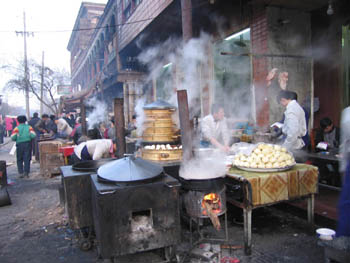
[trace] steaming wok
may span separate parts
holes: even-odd
[[[87,172],[97,172],[98,168],[104,164],[105,164],[114,160],[117,160],[114,158],[104,158],[106,159],[94,160],[81,162],[73,165],[72,168],[72,169],[76,171]]]

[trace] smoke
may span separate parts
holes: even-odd
[[[86,102],[86,106],[92,108],[92,111],[88,113],[87,112],[88,124],[88,129],[92,129],[93,128],[101,122],[106,122],[107,120],[108,113],[107,109],[107,105],[103,102],[99,100],[95,97],[93,97]]]
[[[226,167],[225,163],[226,157],[224,153],[217,151],[208,152],[200,153],[192,159],[188,160],[182,164],[179,171],[179,175],[183,178],[189,180],[193,179],[202,180],[211,179],[220,177],[224,177],[226,173]]]
[[[200,110],[200,105],[199,101],[200,95],[200,79],[201,67],[208,64],[208,60],[207,47],[211,40],[209,34],[202,33],[199,38],[192,39],[184,44],[182,39],[169,38],[167,41],[158,45],[147,49],[138,56],[140,63],[147,64],[150,71],[146,81],[151,81],[158,78],[163,74],[166,69],[165,64],[169,67],[172,72],[176,72],[176,79],[164,81],[161,93],[163,99],[167,100],[171,105],[177,105],[177,98],[175,90],[180,90],[187,89],[188,101],[191,116],[197,115]],[[160,94],[160,90],[156,91]],[[156,95],[159,99],[159,94]]]
[[[145,98],[141,98],[136,101],[135,111],[137,116],[136,120],[137,134],[138,136],[142,136],[144,129],[145,114],[143,108],[145,104],[146,100]]]

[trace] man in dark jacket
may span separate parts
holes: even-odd
[[[315,144],[316,148],[317,146],[320,142],[323,142],[327,144],[327,149],[322,149],[325,150],[339,148],[340,136],[340,130],[337,126],[336,128],[330,118],[326,117],[320,120],[320,129],[317,131],[315,139]]]
[[[29,177],[30,168],[31,154],[31,140],[35,138],[36,135],[33,128],[29,125],[24,123],[27,121],[26,116],[21,115],[17,117],[19,124],[12,132],[11,139],[16,142],[16,150],[17,164],[18,172],[21,178],[25,177]],[[23,168],[24,165],[24,170]]]
[[[38,135],[40,134],[40,131],[35,128],[35,126],[40,120],[36,111],[33,115],[33,116],[29,122],[28,123],[34,130],[37,136]],[[33,140],[32,141],[32,152],[34,156],[37,156],[36,153],[38,150],[38,141],[37,137]]]

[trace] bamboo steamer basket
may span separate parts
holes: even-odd
[[[168,143],[173,142],[177,140],[179,136],[171,134],[143,134],[142,139],[146,142],[153,142]]]
[[[172,119],[172,115],[175,110],[173,109],[144,109],[144,110],[146,116],[146,120],[155,120],[162,119],[160,120]]]
[[[156,161],[177,161],[182,159],[182,149],[166,150],[158,150],[142,149],[142,158],[147,160]]]
[[[174,127],[174,124],[172,120],[171,119],[167,120],[169,119],[165,120],[158,120],[150,121],[148,120],[144,122],[144,126],[145,128],[152,127]]]
[[[142,137],[143,141],[148,142],[159,142],[163,143],[165,142],[169,143],[174,142],[178,139],[178,136],[175,136],[175,126],[172,120],[172,115],[175,110],[175,107],[166,102],[161,100],[158,100],[154,102],[143,107],[146,116],[146,120],[144,124],[144,131]]]
[[[143,135],[160,134],[166,134],[173,135],[174,133],[174,128],[172,127],[147,127],[149,128],[145,128]]]

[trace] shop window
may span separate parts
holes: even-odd
[[[225,115],[232,118],[249,119],[254,118],[252,110],[252,91],[251,68],[250,56],[240,56],[237,54],[250,53],[251,44],[250,39],[250,32],[249,28],[233,34],[214,44],[214,71],[215,77],[214,102],[220,104],[224,105]]]

